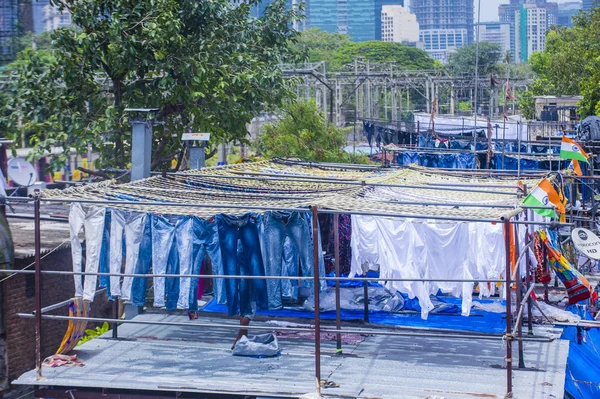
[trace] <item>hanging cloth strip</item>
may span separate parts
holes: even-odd
[[[59,348],[55,354],[65,354],[74,349],[77,344],[84,335],[87,324],[87,321],[75,320],[77,321],[69,320],[67,330]],[[89,317],[91,309],[91,301],[83,300],[80,296],[72,299],[72,301],[69,305],[69,317]]]
[[[537,264],[536,273],[535,275],[536,283],[548,284],[552,278],[550,272],[546,266],[546,262],[544,262],[542,242],[540,239],[539,235],[534,233],[533,235],[534,245],[534,252]]]
[[[541,229],[537,233],[546,246],[550,263],[555,272],[558,277],[566,287],[569,299],[569,304],[575,304],[586,299],[590,298],[591,294],[593,290],[590,284],[581,273],[578,272],[559,251],[550,240],[546,231]]]

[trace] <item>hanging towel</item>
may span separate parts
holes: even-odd
[[[59,348],[55,354],[65,354],[71,351],[77,344],[84,335],[88,321],[73,320],[69,320],[67,330]],[[90,301],[84,300],[80,297],[72,298],[72,301],[69,306],[69,317],[90,317],[91,305]]]

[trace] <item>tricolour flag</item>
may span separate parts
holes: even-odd
[[[540,182],[536,188],[524,199],[523,204],[524,206],[541,207],[554,206],[560,214],[565,214],[565,206],[560,200],[559,195],[550,182],[550,181],[545,178],[540,181]],[[557,216],[553,209],[534,209],[534,211],[543,216],[553,217]]]
[[[565,136],[563,136],[562,139],[560,154],[560,158],[568,159],[572,159],[581,161],[588,162],[588,156],[579,144]]]

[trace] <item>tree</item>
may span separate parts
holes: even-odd
[[[534,108],[535,96],[548,95],[575,95],[582,94],[584,98],[580,103],[580,112],[583,116],[592,115],[599,112],[600,91],[598,84],[600,73],[598,73],[600,48],[597,43],[600,38],[600,13],[597,9],[588,14],[583,13],[576,17],[573,28],[552,26],[547,33],[544,52],[540,53],[533,53],[530,57],[528,63],[537,78],[528,86],[528,90],[523,93],[519,100],[519,105],[526,117],[534,119],[535,113]]]
[[[459,75],[474,75],[475,71],[477,44],[475,43],[459,48],[449,56],[448,67],[452,74]],[[497,43],[479,42],[479,62],[478,67],[480,76],[488,75],[496,71],[496,65],[502,58],[501,48]]]
[[[396,66],[403,69],[430,70],[440,65],[424,51],[416,48],[398,43],[377,41],[368,41],[366,42],[353,42],[343,43],[338,49],[334,55],[335,62],[340,65],[345,65],[353,63],[355,58],[362,57],[366,60],[378,63],[394,62]]]
[[[285,0],[275,0],[260,19],[250,19],[250,6],[259,0],[235,6],[227,0],[188,1],[184,0],[51,0],[52,4],[71,13],[75,29],[61,28],[53,32],[54,59],[47,68],[41,68],[36,51],[25,67],[19,68],[10,90],[14,93],[3,105],[8,111],[1,122],[15,138],[28,130],[37,157],[55,146],[86,152],[89,146],[102,154],[102,162],[106,165],[124,167],[128,158],[130,134],[125,108],[159,108],[158,120],[165,123],[154,128],[154,166],[174,159],[182,147],[178,138],[183,131],[209,131],[214,142],[244,140],[247,122],[266,107],[280,105],[291,96],[291,92],[279,66],[281,62],[298,60],[289,44],[296,41],[298,33],[291,28],[293,21],[299,18],[301,10],[286,10]]]
[[[299,54],[304,56],[311,62],[325,62],[328,71],[340,71],[346,67],[350,67],[356,57],[378,63],[393,62],[399,67],[405,69],[432,69],[441,65],[425,52],[416,48],[397,43],[376,41],[360,42],[352,42],[348,35],[336,33],[330,33],[315,28],[311,28],[301,34],[297,42],[293,47]]]
[[[301,56],[305,56],[309,62],[325,62],[328,70],[335,71],[339,70],[343,67],[335,57],[335,54],[341,46],[351,42],[350,38],[347,34],[331,33],[315,28],[310,28],[305,31],[298,37],[298,41],[292,47],[299,52]]]
[[[257,151],[262,155],[267,157],[298,158],[309,161],[324,162],[365,162],[364,157],[354,157],[344,151],[346,140],[345,134],[330,123],[326,119],[313,101],[307,102],[298,102],[287,104],[282,110],[282,118],[277,122],[265,125],[256,144]]]

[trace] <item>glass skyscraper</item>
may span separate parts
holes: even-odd
[[[583,10],[588,11],[592,9],[594,7],[598,6],[598,0],[583,0]]]
[[[0,0],[0,65],[9,61],[14,57],[13,38],[17,35],[18,12],[18,7],[17,0]]]
[[[315,27],[330,32],[347,33],[355,41],[381,40],[381,13],[383,5],[404,5],[404,0],[307,0],[307,14],[306,27]]]

